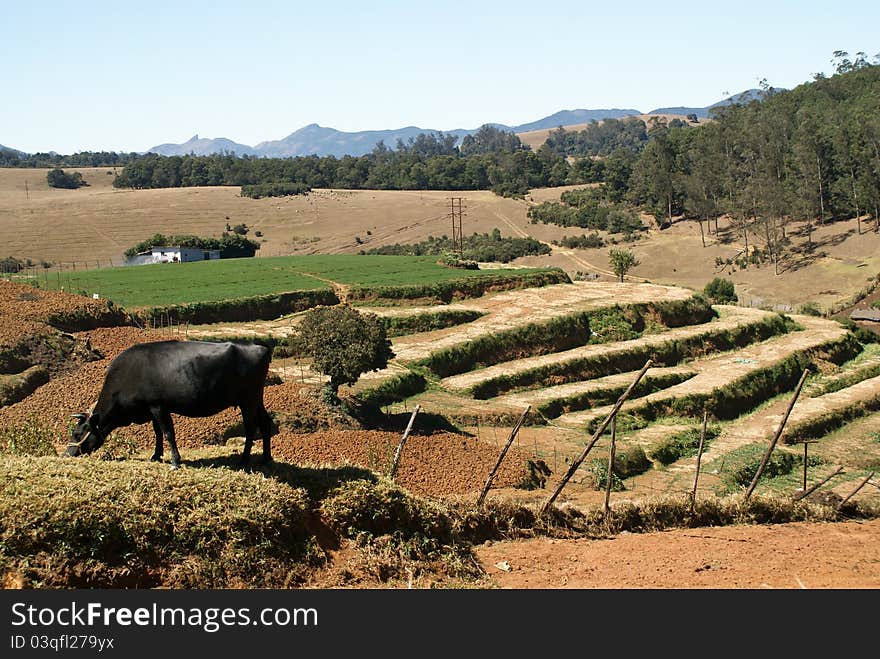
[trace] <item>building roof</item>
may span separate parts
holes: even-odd
[[[880,309],[857,309],[850,313],[850,318],[853,320],[865,320],[869,321],[880,322]]]

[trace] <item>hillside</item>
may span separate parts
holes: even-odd
[[[497,226],[504,236],[532,236],[548,244],[584,230],[530,223],[526,214],[531,204],[559,200],[561,193],[573,186],[532,190],[525,200],[505,199],[485,190],[460,193],[445,191],[314,190],[306,196],[254,200],[241,197],[237,187],[174,188],[150,190],[119,190],[112,187],[112,168],[76,168],[90,185],[79,190],[50,189],[46,184],[46,170],[0,169],[0,237],[9,255],[57,264],[62,261],[67,272],[77,260],[79,269],[107,265],[110,258],[120,265],[123,250],[156,233],[187,233],[219,236],[227,222],[244,223],[262,233],[258,258],[294,254],[349,254],[384,245],[417,243],[431,236],[450,235],[449,196],[463,196],[466,215],[464,233],[491,233]],[[855,219],[814,228],[813,238],[819,248],[795,267],[776,277],[771,263],[744,269],[715,266],[716,260],[736,259],[740,249],[737,226],[722,218],[719,235],[707,237],[707,248],[701,246],[700,230],[695,222],[676,222],[667,230],[651,229],[631,246],[642,263],[633,270],[631,280],[683,285],[698,289],[718,274],[732,279],[746,303],[778,305],[794,308],[809,300],[825,305],[841,304],[865,287],[880,269],[880,233],[857,233]],[[608,261],[608,248],[570,249],[554,246],[551,255],[520,258],[514,263],[530,267],[559,266],[573,276],[579,271],[592,273],[604,281],[614,280]],[[793,225],[797,245],[806,241],[802,225]]]

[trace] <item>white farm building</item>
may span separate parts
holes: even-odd
[[[149,252],[143,252],[136,255],[126,261],[126,265],[137,265],[157,263],[170,263],[187,262],[220,259],[220,250],[208,250],[177,246],[153,246]]]

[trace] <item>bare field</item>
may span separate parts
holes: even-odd
[[[487,571],[493,585],[500,588],[661,589],[880,589],[880,520],[831,524],[795,523],[767,526],[739,526],[701,529],[684,529],[645,534],[630,534],[602,540],[558,540],[545,538],[497,543],[477,549],[477,554]],[[509,572],[493,566],[506,560]]]

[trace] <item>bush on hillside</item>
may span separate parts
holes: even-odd
[[[47,177],[47,182],[50,187],[66,189],[75,189],[88,185],[83,179],[79,172],[66,173],[63,169],[56,167],[48,172]]]
[[[716,277],[706,284],[703,291],[713,304],[732,304],[738,301],[733,282],[727,279]]]

